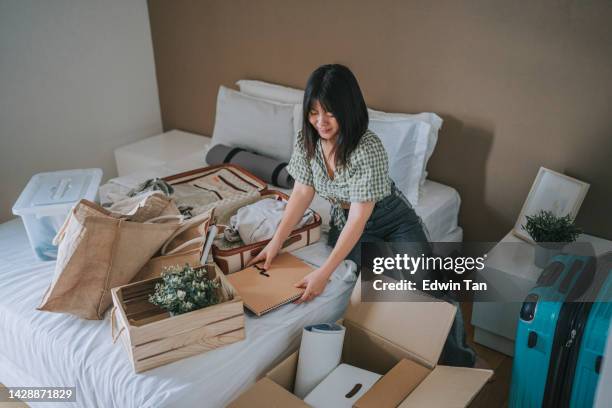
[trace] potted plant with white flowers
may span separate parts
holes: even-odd
[[[535,265],[544,269],[551,257],[561,252],[565,245],[576,240],[576,238],[583,232],[580,228],[576,226],[569,214],[565,216],[557,216],[550,211],[544,210],[540,210],[537,214],[530,216],[526,216],[527,221],[526,224],[521,226],[531,237],[537,244],[535,254]]]
[[[157,283],[153,294],[149,295],[149,302],[154,304],[162,308],[167,311],[173,316],[189,312],[209,306],[214,305],[220,302],[219,290],[220,284],[218,280],[210,279],[206,268],[195,268],[187,264],[183,266],[176,266],[165,268],[161,274],[162,282]]]

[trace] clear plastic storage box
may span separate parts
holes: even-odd
[[[102,177],[102,169],[79,169],[35,174],[31,179],[12,208],[13,213],[21,217],[25,226],[30,243],[37,257],[42,260],[54,260],[57,256],[57,247],[52,244],[53,239],[65,220],[73,206],[81,199],[95,200]]]

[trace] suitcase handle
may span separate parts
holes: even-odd
[[[300,241],[300,236],[299,234],[291,237],[284,241],[284,242],[281,248],[283,248],[283,249],[295,243]]]
[[[527,342],[528,349],[529,348],[534,348],[537,344],[538,337],[536,332],[534,331],[529,331]]]
[[[283,249],[295,243],[300,241],[300,236],[299,234],[290,237],[282,243],[281,249]],[[263,249],[263,245],[261,248],[256,248],[252,250],[251,249],[250,255],[253,257],[257,256]]]

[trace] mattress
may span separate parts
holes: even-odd
[[[424,184],[421,188],[419,204],[414,207],[416,213],[420,216],[427,231],[429,241],[434,242],[461,242],[463,235],[462,228],[458,226],[458,215],[461,201],[458,192],[453,188],[431,180],[426,180]],[[323,222],[322,231],[328,231],[328,227],[330,215],[330,205],[328,201],[316,195],[310,207],[320,214]],[[290,195],[291,190],[281,189],[274,186],[268,186],[272,189],[280,190]]]
[[[463,230],[458,224],[458,217],[461,201],[459,193],[452,187],[427,179],[420,189],[419,196],[419,202],[415,209],[416,213],[420,216],[428,233],[428,237],[431,242],[461,242],[463,238]],[[196,154],[188,155],[180,160],[168,161],[162,164],[145,168],[129,175],[112,179],[100,188],[100,200],[111,199],[114,192],[123,194],[147,179],[166,176],[201,167],[207,166],[205,159],[205,153],[200,152]],[[323,220],[322,231],[328,231],[330,203],[316,195],[311,207],[321,215]],[[291,190],[278,188],[269,184],[269,188],[282,191],[290,195]]]
[[[463,235],[462,228],[458,226],[458,216],[460,208],[461,199],[457,191],[452,187],[427,179],[421,189],[420,196],[418,205],[414,207],[415,211],[421,218],[428,234],[429,241],[434,242],[461,242]],[[316,195],[310,207],[320,214],[323,222],[322,231],[328,231],[328,226],[330,215],[330,205],[328,201]],[[269,188],[283,191],[289,195],[292,190],[282,189],[270,185]]]
[[[414,207],[416,212],[421,218],[427,230],[430,242],[461,242],[463,237],[462,228],[458,226],[458,217],[461,201],[459,194],[455,188],[427,179],[421,187],[420,196],[418,205]],[[100,188],[100,198],[102,202],[112,201],[114,194],[121,196],[141,182],[154,177],[163,177],[207,165],[204,161],[192,158],[192,161],[170,162],[160,166],[152,167],[130,175],[112,179]],[[322,231],[327,232],[330,215],[330,203],[316,195],[310,207],[320,214],[323,222]],[[269,185],[269,189],[278,190],[291,195],[291,190]]]
[[[323,294],[305,304],[288,304],[260,318],[249,315],[245,318],[246,340],[135,375],[121,342],[112,345],[109,316],[104,321],[87,321],[68,315],[37,311],[36,308],[53,276],[54,262],[40,262],[32,254],[22,222],[17,219],[0,225],[0,382],[7,386],[77,386],[77,407],[223,407],[243,391],[269,369],[298,348],[302,327],[309,324],[335,321],[343,315],[355,280],[354,263],[346,260],[337,268]],[[321,265],[329,255],[330,248],[320,242],[293,252],[297,256],[315,266]],[[50,403],[38,403],[42,407],[58,406]],[[74,407],[73,402],[64,405]]]

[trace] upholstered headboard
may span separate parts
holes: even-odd
[[[428,1],[378,1],[360,0],[299,2],[278,0],[244,1],[169,2],[152,0],[148,1],[164,129],[178,128],[204,134],[212,134],[215,114],[215,101],[219,85],[232,86],[240,78],[251,78],[303,88],[309,73],[321,63],[339,62],[348,65],[357,76],[369,107],[396,112],[434,111],[445,119],[438,144],[429,166],[430,178],[455,187],[463,199],[460,221],[468,240],[499,240],[513,225],[541,165],[592,183],[577,220],[589,233],[612,238],[612,220],[607,211],[612,203],[612,166],[608,165],[612,149],[610,106],[612,99],[612,28],[612,6],[607,1],[582,2]]]

